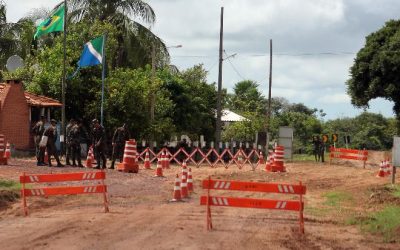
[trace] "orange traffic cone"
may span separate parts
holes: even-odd
[[[384,163],[382,162],[384,161],[382,161],[379,166],[380,168],[379,169],[379,173],[378,171],[377,177],[385,177],[385,172],[383,168]]]
[[[182,177],[181,186],[181,197],[184,198],[188,198],[189,195],[188,194],[187,180],[187,176],[185,175],[183,171],[182,170],[182,175],[181,179]]]
[[[165,157],[163,149],[161,152],[160,159],[162,168],[165,169],[166,168],[165,163]]]
[[[9,159],[11,158],[11,154],[9,141],[8,143],[7,141],[6,148],[6,149],[4,153],[4,158]]]
[[[144,163],[144,168],[147,169],[151,169],[151,165],[149,157],[149,153],[150,152],[146,151]]]
[[[87,159],[85,164],[86,168],[93,168],[93,157],[94,159],[92,149],[90,146],[87,156]]]
[[[180,175],[176,174],[175,184],[174,186],[173,199],[170,201],[173,202],[182,201],[181,193],[181,189],[180,184],[179,176]]]
[[[389,159],[388,161],[387,159],[385,163],[386,169],[386,176],[389,176],[391,173],[391,167]]]
[[[262,151],[260,151],[260,154],[258,164],[260,165],[261,164],[265,164],[265,163]]]
[[[193,182],[191,168],[188,169],[188,170],[188,173],[187,186],[189,193],[190,193],[194,191],[193,184]]]
[[[185,175],[187,180],[188,176],[187,178],[188,174],[186,173],[188,173],[186,160],[184,160],[182,164],[182,175]]]
[[[268,172],[272,171],[272,170],[274,163],[274,152],[271,150],[269,150],[269,159],[266,163],[266,168],[264,169]]]
[[[163,174],[162,166],[162,162],[160,158],[158,158],[157,162],[157,166],[155,176],[153,177],[164,177]]]

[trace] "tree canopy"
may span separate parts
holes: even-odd
[[[394,102],[393,110],[399,120],[400,118],[400,30],[400,20],[391,20],[386,23],[385,26],[367,36],[365,46],[358,52],[353,65],[350,69],[350,78],[347,82],[347,92],[351,97],[352,104],[358,107],[367,107],[370,100],[380,97]]]

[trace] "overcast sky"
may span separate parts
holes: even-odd
[[[382,27],[389,19],[398,19],[400,14],[400,0],[392,0],[252,0],[148,0],[157,15],[157,22],[151,29],[170,46],[181,44],[183,48],[170,48],[172,63],[182,70],[201,63],[209,72],[209,82],[218,82],[218,58],[220,7],[224,5],[224,48],[227,55],[238,54],[224,61],[223,70],[223,85],[230,93],[235,83],[244,79],[249,79],[257,81],[263,94],[267,96],[268,90],[269,52],[269,39],[273,39],[273,80],[272,97],[284,97],[293,103],[301,102],[311,108],[323,109],[327,114],[324,120],[342,117],[352,117],[363,111],[353,108],[347,95],[345,83],[349,76],[349,68],[352,64],[356,53],[365,43],[365,36]],[[10,22],[16,21],[34,8],[42,7],[49,8],[57,4],[60,0],[5,0],[7,7],[7,17]],[[387,117],[393,116],[392,103],[384,100],[370,101],[370,111],[380,113]]]

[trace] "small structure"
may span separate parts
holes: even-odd
[[[17,80],[9,80],[5,83],[0,83],[0,132],[5,135],[7,141],[9,141],[17,149],[25,150],[33,148],[33,140],[31,132],[30,132],[35,123],[39,120],[41,115],[47,116],[47,120],[49,120],[55,108],[59,108],[63,105],[58,101],[54,99],[26,92],[24,90],[22,82]]]
[[[229,110],[225,109],[223,109],[222,112],[221,120],[223,123],[224,127],[228,127],[231,123],[243,121],[249,121],[248,119],[244,117]]]

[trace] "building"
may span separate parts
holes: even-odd
[[[35,123],[39,120],[41,115],[46,116],[48,121],[54,113],[55,109],[61,108],[62,104],[58,101],[54,99],[26,92],[24,90],[22,82],[17,80],[10,80],[5,83],[0,83],[0,134],[4,134],[8,142],[13,145],[15,149],[25,150],[33,148],[33,140],[31,130]]]

